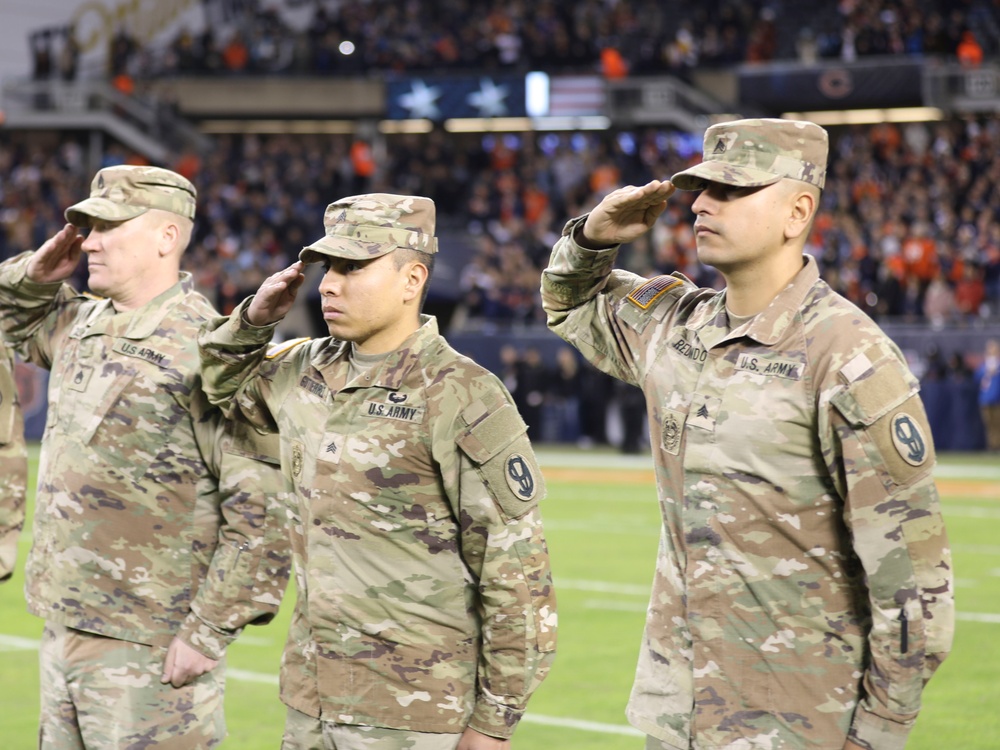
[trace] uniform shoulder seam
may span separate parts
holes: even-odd
[[[301,337],[278,343],[272,344],[268,347],[265,357],[267,359],[275,359],[282,356],[302,344],[312,340],[308,337]]]

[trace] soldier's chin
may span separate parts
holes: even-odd
[[[355,339],[347,328],[341,324],[333,322],[327,321],[327,327],[329,335],[333,338],[345,341],[354,341]]]

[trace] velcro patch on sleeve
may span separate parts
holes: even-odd
[[[626,299],[635,306],[643,310],[647,310],[655,304],[663,295],[685,283],[680,279],[670,275],[662,275],[649,280],[630,292]]]

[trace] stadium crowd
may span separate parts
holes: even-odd
[[[644,131],[499,135],[449,134],[390,136],[374,177],[358,175],[350,136],[326,135],[220,136],[208,156],[184,155],[171,165],[199,185],[199,222],[188,260],[201,288],[224,310],[299,251],[331,198],[374,188],[429,195],[438,202],[442,223],[465,266],[458,269],[459,305],[454,325],[476,318],[515,323],[541,322],[537,285],[541,267],[566,218],[580,213],[614,187],[673,174],[698,158],[699,143],[686,134],[650,129]],[[1000,115],[987,115],[945,122],[834,128],[830,171],[822,205],[809,245],[829,283],[876,318],[892,317],[940,325],[1000,315]],[[70,139],[52,147],[4,133],[0,145],[0,257],[37,246],[62,223],[61,209],[87,187],[82,147]],[[714,271],[697,263],[688,194],[677,194],[654,233],[628,250],[629,267],[645,275],[680,271],[703,285],[719,285]],[[114,145],[106,154],[105,165],[137,160]]]
[[[118,86],[132,90],[137,81],[154,76],[187,75],[359,75],[484,69],[601,72],[610,77],[666,73],[686,77],[693,69],[780,60],[854,59],[882,55],[921,55],[951,57],[973,66],[1000,50],[1000,25],[994,0],[843,0],[818,6],[777,0],[708,0],[694,4],[677,0],[638,0],[627,3],[602,0],[476,3],[472,0],[344,0],[314,3],[305,28],[289,25],[273,1],[249,5],[238,24],[219,32],[212,23],[201,33],[183,27],[168,44],[142,47],[123,26],[111,40],[106,73]],[[40,31],[29,38],[34,78],[72,80],[77,74],[78,45],[72,28]]]

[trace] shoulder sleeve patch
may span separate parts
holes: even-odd
[[[626,299],[641,310],[648,310],[664,295],[684,284],[683,280],[671,275],[663,275],[651,279],[630,292]]]
[[[515,408],[504,400],[498,408],[481,400],[468,407],[461,415],[468,427],[456,440],[457,445],[475,465],[484,484],[505,518],[516,519],[530,511],[545,495],[544,481],[526,433],[527,427]]]
[[[831,400],[832,405],[842,414],[864,446],[876,468],[887,473],[896,487],[907,486],[930,471],[936,460],[929,426],[915,379],[902,362],[892,356],[872,363],[870,352],[853,361],[841,370],[842,379],[849,382]]]
[[[270,345],[265,355],[266,359],[275,359],[282,356],[296,347],[311,340],[309,337],[302,337]]]

